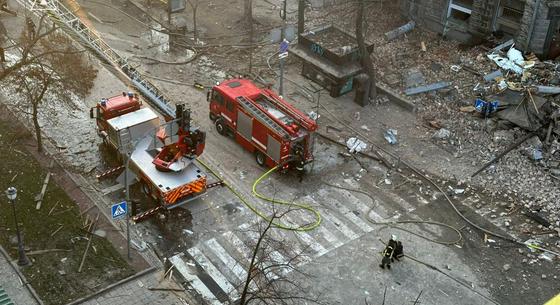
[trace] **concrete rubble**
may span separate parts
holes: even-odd
[[[451,83],[447,88],[415,94],[408,97],[418,108],[419,116],[426,118],[426,122],[439,122],[436,126],[429,124],[433,131],[427,133],[437,145],[442,146],[456,158],[470,161],[472,172],[498,155],[518,139],[530,132],[535,132],[541,144],[528,141],[515,148],[499,161],[471,180],[469,172],[461,174],[450,170],[449,174],[468,181],[474,185],[488,189],[491,196],[505,196],[526,209],[542,213],[554,230],[560,228],[560,192],[558,185],[560,178],[560,129],[558,125],[560,93],[560,74],[558,62],[552,60],[542,61],[531,54],[522,54],[511,41],[489,41],[481,45],[465,47],[455,42],[442,40],[434,41],[433,33],[415,31],[410,35],[401,37],[376,48],[380,81],[396,89],[400,88],[400,94],[408,95],[412,89],[429,87],[425,84]],[[476,112],[474,107],[476,97],[488,102],[498,101],[496,112],[487,114]],[[514,65],[519,74],[503,68],[487,56],[505,58]],[[421,42],[426,42],[430,52],[422,53]],[[389,61],[391,65],[380,64]],[[454,70],[452,66],[461,67]],[[411,50],[404,53],[400,50]]]

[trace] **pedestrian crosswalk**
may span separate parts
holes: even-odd
[[[373,194],[375,203],[358,194],[331,188],[321,189],[311,196],[306,196],[300,200],[318,208],[322,218],[322,224],[314,230],[306,232],[288,231],[277,229],[271,229],[268,234],[273,238],[288,246],[277,249],[272,249],[267,253],[269,260],[263,265],[270,267],[269,277],[276,279],[282,276],[287,276],[292,269],[286,267],[288,260],[298,257],[291,265],[301,266],[375,230],[375,225],[366,219],[366,214],[374,221],[383,221],[385,211],[380,205],[381,198],[390,198],[392,204],[398,205],[400,210],[409,212],[414,209],[414,204],[408,202],[404,199],[386,195],[378,197]],[[183,253],[171,257],[170,261],[188,284],[188,288],[192,289],[206,304],[233,304],[239,297],[247,277],[252,271],[248,270],[255,245],[260,236],[257,222],[242,224],[235,229],[215,236],[194,246]],[[294,210],[282,216],[281,221],[291,226],[314,222],[313,215],[303,210]],[[249,289],[258,289],[253,282]]]

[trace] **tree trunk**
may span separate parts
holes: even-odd
[[[195,45],[198,41],[198,37],[197,24],[197,10],[198,4],[197,4],[192,7],[193,13],[193,23],[194,39]]]
[[[305,18],[305,0],[298,0],[298,35],[300,35],[304,32]]]
[[[249,45],[250,43],[249,52],[249,75],[253,74],[252,73],[253,59],[253,22],[252,18],[248,20],[249,26]]]
[[[371,99],[375,99],[377,94],[375,82],[375,72],[372,60],[371,61],[370,53],[368,53],[365,42],[363,23],[363,17],[365,9],[365,0],[359,0],[358,7],[356,11],[356,37],[362,66],[369,78],[367,85],[365,97]]]
[[[43,150],[42,143],[41,131],[40,126],[38,120],[38,103],[33,101],[32,106],[32,118],[34,126],[37,142],[37,149],[40,154]]]
[[[248,270],[246,279],[244,285],[243,289],[238,305],[246,305],[249,286],[253,278],[253,272],[257,266],[256,267],[257,262],[256,262],[261,243],[265,237],[265,236],[272,225],[276,216],[274,213],[268,222],[266,227],[261,234],[258,239],[252,254],[251,261]]]
[[[253,19],[252,8],[252,0],[244,0],[244,20],[245,20],[252,23]]]

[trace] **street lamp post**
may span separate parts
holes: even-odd
[[[30,262],[25,254],[24,247],[19,228],[16,211],[15,206],[16,199],[17,195],[17,189],[13,187],[9,187],[6,191],[7,196],[12,205],[13,212],[16,229],[18,242],[18,266],[26,266],[30,265]]]

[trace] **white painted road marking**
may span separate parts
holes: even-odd
[[[185,263],[182,258],[184,254],[182,253],[169,258],[169,260],[175,268],[183,277],[187,281],[191,287],[197,291],[205,300],[209,302],[213,305],[223,305],[206,286],[199,278],[199,277],[191,273],[188,269]]]
[[[229,255],[225,249],[217,242],[214,237],[206,242],[211,251],[223,262],[226,267],[230,269],[235,276],[241,281],[246,280],[247,273],[235,259]]]
[[[201,265],[201,266],[212,278],[220,288],[230,296],[234,300],[238,298],[239,296],[236,290],[223,275],[204,255],[198,248],[194,247],[186,251]]]

